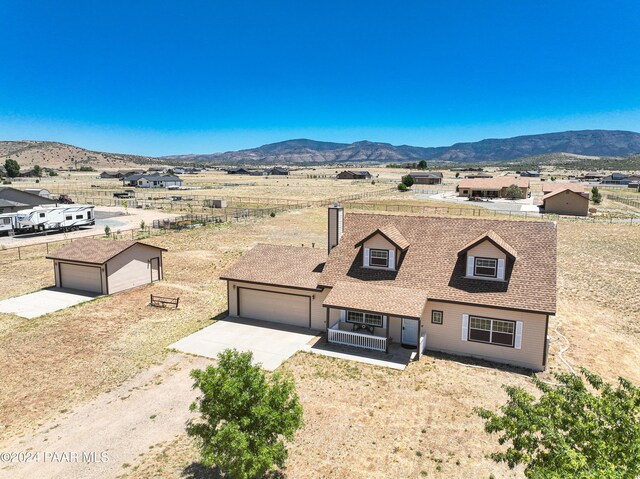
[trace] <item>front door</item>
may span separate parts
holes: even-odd
[[[402,337],[401,341],[403,345],[417,346],[418,326],[418,320],[412,319],[402,318]]]

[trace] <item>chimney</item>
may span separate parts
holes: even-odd
[[[343,233],[344,227],[344,208],[337,203],[335,203],[328,208],[328,251],[330,252],[334,247],[338,245],[340,239]]]

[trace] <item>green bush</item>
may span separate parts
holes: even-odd
[[[399,191],[404,192],[406,192],[408,190],[407,186],[403,183],[399,183],[397,187]]]
[[[602,197],[600,192],[599,191],[598,187],[594,186],[591,190],[591,201],[595,204],[600,204],[602,200]]]
[[[414,178],[410,175],[406,175],[402,177],[402,182],[405,186],[410,187],[414,184]]]

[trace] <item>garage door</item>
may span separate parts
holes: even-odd
[[[60,263],[60,283],[63,288],[75,289],[100,293],[102,292],[101,269],[98,267],[80,265],[64,263]]]
[[[309,296],[287,294],[244,288],[240,288],[239,299],[240,299],[239,310],[239,316],[249,318],[268,321],[309,328],[310,326],[310,302],[311,300]]]

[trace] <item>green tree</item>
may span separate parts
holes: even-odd
[[[109,237],[111,233],[111,229],[107,224],[104,228],[104,230],[105,236]]]
[[[455,177],[455,178],[459,178],[460,174],[460,172],[456,172]]]
[[[427,162],[424,160],[420,160],[418,163],[418,169],[421,170],[426,170],[427,168]]]
[[[513,386],[503,386],[509,398],[507,404],[501,407],[501,413],[494,413],[482,408],[474,409],[485,421],[485,432],[501,434],[498,440],[500,445],[508,444],[508,449],[490,455],[497,462],[506,462],[511,469],[521,464],[525,466],[525,477],[532,478],[632,479],[640,476],[640,389],[625,379],[619,378],[617,388],[605,382],[598,376],[582,368],[579,375],[571,373],[553,374],[558,385],[550,385],[534,377],[533,382],[542,395],[537,399],[522,388]]]
[[[5,162],[4,166],[8,177],[13,178],[19,176],[20,172],[20,166],[16,160],[11,159],[7,159]]]
[[[247,479],[259,477],[276,466],[282,467],[287,456],[284,440],[292,440],[295,433],[302,425],[302,409],[292,380],[275,372],[268,380],[262,367],[252,365],[252,353],[227,349],[219,354],[217,367],[209,366],[204,370],[192,370],[191,375],[195,381],[194,389],[199,389],[201,394],[191,406],[190,410],[199,412],[199,418],[188,422],[186,432],[197,440],[204,463],[209,466],[216,466],[232,479]]]
[[[406,175],[402,177],[402,182],[405,186],[410,187],[414,184],[414,180],[413,176],[409,175]]]
[[[600,192],[599,191],[598,187],[594,186],[591,190],[591,199],[594,204],[600,204],[602,200],[602,197]]]
[[[38,165],[34,165],[33,170],[33,172],[37,177],[41,177],[42,175],[42,168]]]
[[[397,187],[399,191],[403,192],[407,191],[408,188],[407,187],[404,183],[399,183]]]
[[[523,198],[523,196],[521,188],[514,184],[512,184],[507,188],[505,193],[505,197],[511,199],[519,199]]]

